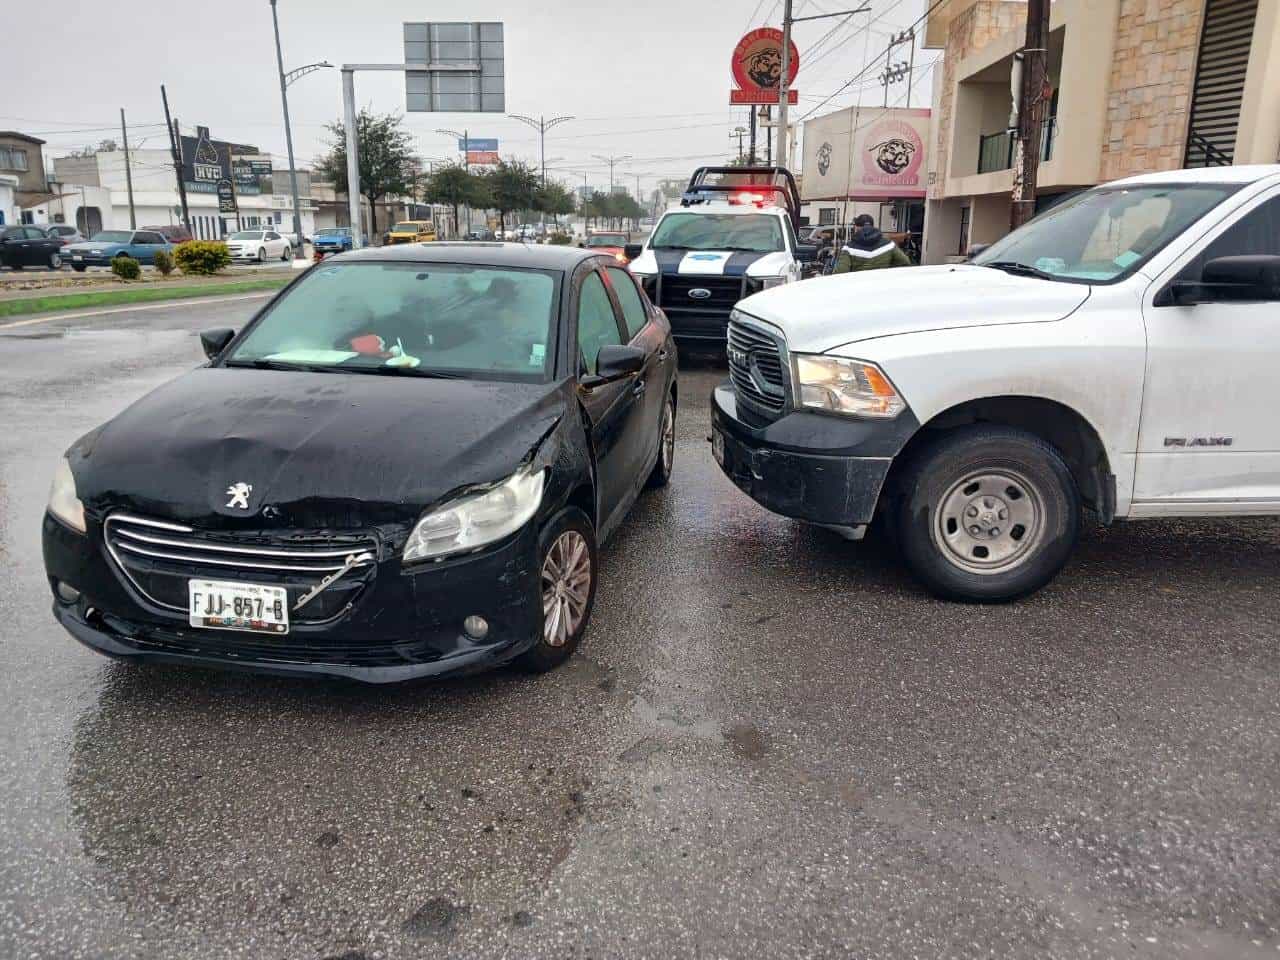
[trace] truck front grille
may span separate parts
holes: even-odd
[[[755,407],[758,411],[775,417],[782,412],[786,404],[788,378],[786,374],[783,345],[778,338],[762,329],[731,318],[728,330],[728,356],[730,377],[739,396],[747,405]]]

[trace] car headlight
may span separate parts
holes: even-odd
[[[812,354],[794,354],[795,381],[798,386],[800,406],[862,417],[893,418],[906,409],[906,403],[878,366],[864,361]]]
[[[762,289],[767,289],[785,284],[791,280],[789,276],[784,274],[776,276],[768,276],[760,278]]]
[[[472,550],[501,539],[515,532],[531,519],[541,503],[546,472],[544,468],[534,469],[524,466],[506,480],[485,490],[467,495],[433,510],[421,518],[410,535],[403,552],[404,562],[438,558]]]
[[[86,531],[83,503],[78,499],[74,477],[68,461],[64,456],[60,461],[56,469],[51,486],[47,508],[49,512],[68,526],[82,533]]]

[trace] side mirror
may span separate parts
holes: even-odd
[[[796,255],[798,260],[803,263],[811,263],[817,260],[819,250],[819,246],[815,244],[802,243],[797,245],[796,250]]]
[[[211,360],[216,358],[225,348],[235,336],[235,331],[230,328],[217,328],[199,333],[200,341],[206,357]]]
[[[634,260],[642,254],[643,250],[643,244],[631,243],[624,244],[624,255],[628,261]]]
[[[971,261],[972,260],[986,250],[991,244],[979,243],[970,245],[967,250],[965,255],[967,260]]]
[[[1205,264],[1199,281],[1177,280],[1170,286],[1168,294],[1157,298],[1156,305],[1190,305],[1215,302],[1269,302],[1280,301],[1280,255],[1243,255],[1215,258]]]
[[[641,347],[609,344],[601,347],[598,353],[596,363],[597,371],[594,378],[588,378],[588,386],[611,382],[639,372],[645,365],[645,352]]]

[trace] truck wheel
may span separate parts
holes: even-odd
[[[588,516],[577,507],[565,507],[547,523],[539,537],[538,558],[540,573],[540,599],[543,615],[541,628],[533,646],[515,660],[516,665],[531,672],[546,672],[562,664],[572,656],[586,631],[593,605],[597,578],[597,546],[594,528]]]
[[[893,518],[899,545],[908,567],[932,592],[946,599],[988,601],[1007,600],[1032,593],[1047,584],[1063,568],[1077,541],[1080,521],[1079,494],[1070,471],[1056,449],[1027,431],[1001,426],[974,426],[948,434],[922,453],[905,471]]]

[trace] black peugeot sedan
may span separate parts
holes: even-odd
[[[617,261],[568,247],[437,242],[344,253],[306,270],[239,331],[213,330],[201,335],[210,362],[159,388],[72,445],[57,471],[43,525],[44,557],[57,618],[80,642],[111,656],[297,674],[327,674],[374,682],[474,671],[510,661],[542,671],[568,660],[587,628],[597,582],[597,546],[616,528],[645,486],[664,486],[672,469],[677,394],[675,349],[666,319]]]

